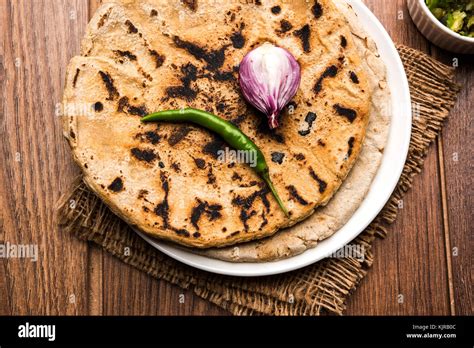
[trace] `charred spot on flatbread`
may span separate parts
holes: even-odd
[[[310,42],[310,37],[311,33],[310,26],[307,24],[300,29],[295,31],[294,34],[297,37],[301,40],[302,46],[305,53],[309,53],[311,51]]]
[[[324,193],[327,187],[327,183],[323,180],[315,173],[314,169],[310,167],[310,176],[318,183],[319,187],[319,191],[321,194]]]
[[[176,173],[180,173],[181,171],[181,167],[179,163],[177,162],[172,162],[171,167],[170,165],[171,169],[173,169]]]
[[[190,237],[190,232],[185,229],[178,229],[174,228],[172,229],[177,235],[185,237]]]
[[[324,80],[327,78],[335,78],[338,72],[338,67],[335,65],[329,65],[331,66],[327,67],[323,73],[317,81],[313,89],[313,90],[317,95],[322,89]]]
[[[97,102],[93,104],[93,108],[95,112],[99,112],[103,111],[103,107],[104,108],[102,103],[101,102]]]
[[[114,52],[117,56],[129,59],[131,61],[135,61],[137,60],[137,56],[131,53],[130,51],[126,50],[114,50]]]
[[[134,34],[138,33],[138,29],[136,27],[130,20],[126,20],[125,22],[125,26],[126,25],[128,29],[128,33],[130,34]]]
[[[172,133],[168,139],[168,144],[172,146],[174,146],[181,142],[192,130],[192,128],[188,126],[178,126],[178,128]]]
[[[108,187],[108,189],[116,193],[117,193],[123,190],[124,188],[123,181],[120,177],[116,177]]]
[[[199,169],[204,169],[206,167],[206,163],[204,159],[199,158],[195,158],[194,161],[196,165]]]
[[[218,49],[209,51],[206,49],[194,43],[189,41],[183,40],[176,35],[173,39],[174,44],[179,48],[186,50],[186,51],[197,59],[203,61],[207,63],[207,69],[211,71],[215,71],[222,67],[224,63],[225,59],[225,52],[229,45],[225,45]]]
[[[216,71],[211,75],[207,74],[208,75],[204,75],[204,77],[208,78],[212,77],[215,80],[221,82],[228,81],[232,81],[236,80],[236,79],[233,72],[231,71],[218,71],[220,70]]]
[[[291,198],[296,201],[302,205],[308,205],[308,201],[305,200],[298,192],[298,191],[294,185],[290,185],[285,188],[287,189],[289,193]]]
[[[140,105],[136,106],[130,104],[129,100],[130,99],[126,96],[120,98],[118,103],[117,110],[119,112],[125,112],[131,115],[137,116],[141,116],[142,117],[148,114],[148,113],[147,109],[145,105]]]
[[[77,67],[76,72],[73,79],[73,86],[75,89],[77,81],[80,73],[80,69],[78,68]]]
[[[281,33],[285,33],[293,29],[293,25],[287,20],[283,19],[280,22],[280,28],[278,32]]]
[[[246,116],[245,114],[242,114],[238,116],[233,119],[230,120],[231,123],[237,126],[239,126],[244,120],[245,122]]]
[[[294,158],[298,161],[302,161],[306,159],[305,155],[302,153],[298,153],[294,155]]]
[[[169,184],[168,179],[165,173],[161,172],[160,175],[161,183],[161,187],[164,193],[164,197],[162,201],[162,202],[155,206],[154,213],[162,218],[164,228],[169,228],[169,205],[168,201],[169,189]]]
[[[198,90],[191,87],[191,83],[197,80],[197,68],[193,64],[189,63],[181,67],[182,77],[180,78],[182,85],[180,86],[171,86],[166,89],[166,97],[162,99],[165,101],[171,98],[179,98],[184,99],[190,101],[194,100],[197,96]]]
[[[348,141],[348,149],[346,157],[349,158],[352,154],[355,141],[355,138],[354,137],[350,137]]]
[[[215,138],[211,141],[205,144],[203,148],[203,153],[207,154],[214,158],[216,160],[219,156],[220,151],[224,149],[224,147],[226,144],[223,140],[217,137],[213,137]]]
[[[232,43],[232,46],[237,49],[241,49],[245,46],[246,40],[242,32],[245,27],[245,23],[241,23],[240,26],[240,30],[236,32],[233,33],[230,38]]]
[[[357,116],[357,115],[356,111],[350,108],[348,108],[344,107],[339,104],[335,104],[333,107],[337,114],[346,118],[347,118],[348,121],[352,123],[355,119]]]
[[[285,156],[285,154],[281,152],[272,152],[271,154],[271,158],[273,162],[280,164],[282,164]]]
[[[206,183],[208,184],[212,184],[216,183],[217,178],[216,177],[213,172],[212,166],[211,165],[208,169],[207,176],[208,179]]]
[[[360,82],[358,78],[358,77],[355,72],[351,71],[350,70],[349,74],[351,81],[355,84],[359,84]]]
[[[315,18],[318,19],[323,16],[323,9],[321,4],[316,0],[311,10]]]
[[[242,176],[240,176],[237,172],[233,172],[233,174],[231,178],[234,181],[242,181]]]
[[[218,102],[216,105],[216,110],[221,113],[225,113],[224,112],[227,106],[225,102]]]
[[[223,208],[221,204],[209,204],[208,202],[200,200],[201,199],[197,199],[197,206],[193,207],[190,219],[191,219],[191,222],[196,229],[199,230],[199,221],[203,215],[207,217],[209,221],[214,221],[222,216],[221,212]]]
[[[147,163],[151,163],[152,162],[158,157],[156,153],[151,149],[146,149],[132,148],[131,151],[131,155],[132,153],[133,157],[139,160]]]
[[[308,112],[305,118],[305,122],[307,123],[307,129],[303,130],[300,130],[298,133],[302,136],[306,136],[310,133],[313,126],[314,121],[316,120],[317,116],[314,112]]]
[[[346,48],[347,46],[347,40],[345,36],[343,35],[341,35],[340,38],[340,44],[342,48]]]
[[[240,196],[235,197],[232,201],[232,204],[240,207],[240,212],[239,217],[244,226],[245,231],[249,230],[248,220],[257,214],[256,210],[252,209],[255,202],[260,198],[265,208],[266,213],[270,211],[270,203],[267,196],[270,192],[268,188],[264,186],[264,188],[254,192],[250,195],[246,197]],[[262,212],[263,217],[265,212]]]
[[[155,131],[147,131],[143,133],[139,133],[135,135],[135,138],[141,141],[142,142],[146,142],[155,145],[159,143],[161,139],[161,136]]]
[[[117,96],[118,98],[119,94],[115,86],[114,85],[114,81],[110,74],[106,72],[100,71],[99,72],[101,78],[104,83],[109,95],[107,99],[108,100],[114,100]]]
[[[103,27],[107,20],[110,14],[112,9],[108,9],[107,12],[102,15],[97,24],[97,28],[99,28]]]
[[[158,53],[156,50],[150,49],[149,52],[153,59],[154,59],[156,68],[160,68],[164,63],[166,58],[164,55]]]
[[[198,3],[197,5],[197,0],[181,0],[181,3],[185,5],[187,7],[192,11],[195,12],[197,9]]]
[[[133,106],[135,105],[128,105],[128,106],[127,110],[129,114],[142,117],[148,114],[148,113],[147,109],[145,105]]]
[[[149,191],[145,189],[140,189],[140,190],[137,196],[138,199],[146,199],[146,197],[149,193]]]
[[[278,6],[274,6],[271,8],[271,12],[276,15],[281,13],[281,7],[277,5]]]

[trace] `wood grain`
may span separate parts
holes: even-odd
[[[104,313],[104,301],[103,303],[104,293],[103,283],[104,277],[104,269],[103,265],[104,261],[104,252],[102,249],[94,248],[90,248],[89,251],[88,265],[89,287],[89,314],[94,315],[100,315]],[[87,6],[88,12],[88,20],[90,20],[102,1],[98,0],[87,0],[88,4]]]
[[[387,240],[376,242],[374,246],[375,263],[360,287],[349,300],[347,314],[368,314],[372,315],[391,314],[420,315],[450,314],[446,278],[447,273],[445,261],[441,203],[432,197],[440,197],[440,179],[437,161],[437,149],[434,145],[430,150],[422,172],[416,179],[410,192],[404,197],[397,221],[389,227]],[[405,1],[385,1],[371,0],[365,2],[368,6],[381,21],[395,42],[401,43],[428,53],[430,46],[418,32],[410,19]]]
[[[87,278],[88,300],[88,309],[87,314],[94,315],[99,315],[103,314],[103,300],[104,296],[103,289],[103,279],[104,273],[103,260],[104,254],[103,250],[98,248],[89,246],[88,251],[88,255],[87,266],[88,264],[87,272],[88,280]]]
[[[34,263],[27,259],[5,259],[1,261],[5,274],[1,281],[2,295],[6,294],[10,314],[81,314],[87,311],[86,273],[76,271],[87,261],[87,246],[70,236],[59,232],[54,219],[54,204],[77,171],[71,160],[63,140],[58,118],[55,114],[56,105],[62,99],[62,85],[68,60],[76,52],[87,21],[87,8],[84,1],[31,1],[27,0],[9,1],[2,0],[0,28],[3,38],[1,55],[2,79],[1,97],[2,101],[1,146],[2,165],[0,169],[2,200],[2,240],[14,244],[36,244],[39,250],[38,261]]]
[[[226,312],[177,287],[154,279],[121,262],[109,254],[58,231],[53,215],[54,203],[77,172],[61,134],[54,107],[61,99],[63,78],[68,60],[79,51],[79,44],[89,18],[99,5],[99,0],[0,0],[0,111],[0,155],[0,242],[38,244],[40,253],[38,262],[10,259],[0,261],[0,315],[19,314],[170,315],[218,315]],[[377,240],[374,246],[375,263],[358,289],[349,299],[347,314],[415,314],[424,315],[457,313],[472,314],[472,216],[471,161],[472,137],[469,110],[473,110],[474,73],[465,56],[460,56],[457,74],[464,89],[443,133],[441,148],[435,143],[429,151],[423,171],[415,180],[412,190],[406,195],[396,223],[390,226],[386,240]],[[453,55],[433,47],[416,30],[406,10],[406,0],[387,1],[365,0],[367,4],[387,29],[393,40],[429,53],[447,63],[452,63]],[[453,295],[449,290],[449,273],[452,279]],[[70,301],[71,294],[75,294],[75,304]],[[454,257],[452,248],[458,248]]]
[[[454,301],[457,315],[471,315],[474,311],[474,305],[472,297],[472,285],[474,276],[472,262],[473,241],[472,236],[472,227],[474,222],[472,210],[473,204],[472,174],[473,162],[472,150],[473,146],[473,140],[472,113],[474,109],[474,67],[471,56],[453,54],[433,46],[432,55],[444,63],[455,67],[457,80],[463,87],[459,97],[459,102],[455,105],[447,122],[442,136],[443,144],[443,153],[446,181],[446,193],[447,199],[449,239],[451,248],[445,251],[452,257],[452,270]]]
[[[445,160],[444,157],[442,134],[437,137],[438,153],[438,159],[440,176],[441,196],[442,207],[443,215],[443,224],[444,236],[445,248],[446,262],[448,285],[449,296],[450,312],[454,316],[456,312],[455,308],[454,293],[453,275],[451,248],[450,236],[449,227],[449,217],[446,192],[446,177],[444,163]]]
[[[106,255],[104,265],[104,297],[104,315],[203,315],[227,314],[226,312],[193,295],[190,291],[186,291],[163,281],[157,281],[143,273],[138,271],[132,267],[125,265],[119,260],[112,256]]]
[[[87,0],[88,2],[88,6],[89,14],[88,12],[89,18],[90,20],[97,9],[98,9],[102,2],[102,0]]]

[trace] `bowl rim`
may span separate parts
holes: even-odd
[[[470,38],[457,33],[446,26],[439,20],[437,19],[428,7],[425,1],[426,0],[417,0],[422,6],[423,11],[427,14],[431,21],[435,23],[436,26],[446,33],[452,36],[453,37],[461,40],[468,43],[474,44],[474,38]]]

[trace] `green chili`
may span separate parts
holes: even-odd
[[[270,189],[276,200],[287,217],[289,213],[280,198],[269,176],[269,169],[263,154],[256,144],[237,127],[231,123],[222,119],[215,115],[204,111],[191,108],[178,110],[170,110],[153,113],[146,116],[141,119],[142,122],[164,121],[165,122],[190,122],[201,126],[218,134],[231,146],[237,150],[243,150],[248,152],[253,151],[256,153],[257,157],[256,165],[253,169],[266,183]]]

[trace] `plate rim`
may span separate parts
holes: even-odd
[[[328,256],[351,242],[373,221],[387,203],[396,187],[403,170],[408,153],[411,136],[412,122],[412,108],[408,81],[404,67],[395,45],[390,36],[378,19],[365,4],[358,0],[346,0],[352,7],[359,18],[368,18],[361,21],[367,31],[370,26],[377,28],[377,32],[371,35],[377,46],[387,68],[388,83],[391,87],[391,101],[392,111],[389,135],[381,164],[366,196],[352,216],[343,226],[330,237],[320,242],[313,248],[307,250],[301,254],[281,260],[265,262],[238,263],[214,259],[205,256],[194,254],[179,247],[156,240],[140,231],[135,230],[144,240],[160,251],[178,261],[195,268],[212,273],[233,276],[248,277],[265,276],[285,273],[308,266]],[[355,223],[351,222],[363,206],[371,203],[369,199],[372,188],[386,166],[388,166],[386,157],[387,149],[393,141],[393,137],[399,138],[401,134],[394,134],[395,130],[393,121],[397,114],[405,119],[403,138],[400,142],[399,154],[395,174],[389,178],[390,185],[386,186],[383,198],[376,201],[376,208],[357,222],[358,227],[349,233],[341,236],[340,231]],[[310,253],[317,255],[318,249],[330,249],[318,256],[311,257]],[[403,86],[401,91],[394,91],[393,84]],[[398,94],[402,99],[402,104],[395,99]],[[326,246],[332,242],[336,245]],[[389,63],[394,65],[389,67]]]

